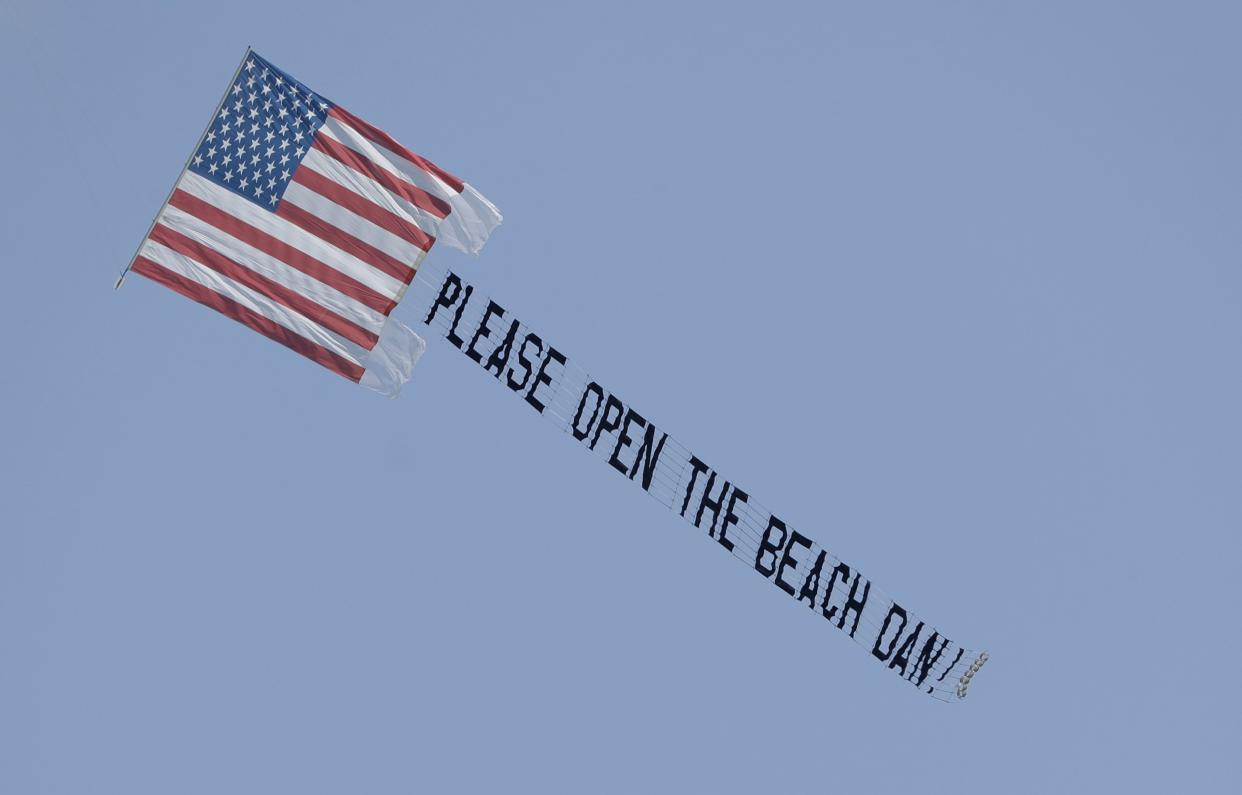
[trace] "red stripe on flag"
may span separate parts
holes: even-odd
[[[184,255],[253,290],[368,350],[372,349],[379,339],[377,335],[336,314],[317,302],[246,267],[193,239],[162,224],[157,224],[149,238]]]
[[[223,314],[331,370],[355,382],[359,382],[365,371],[363,367],[283,327],[267,318],[200,284],[184,277],[140,255],[135,261],[132,270],[185,296]]]
[[[451,206],[442,199],[395,176],[390,172],[376,165],[369,159],[352,149],[321,133],[317,133],[314,139],[313,147],[378,183],[387,190],[404,198],[412,204],[442,219],[451,212]]]
[[[384,147],[417,165],[447,184],[459,194],[464,188],[464,182],[428,160],[410,151],[394,140],[386,133],[350,113],[339,106],[334,106],[328,114],[349,125],[366,138]]]
[[[423,250],[428,252],[435,240],[415,225],[376,203],[344,187],[303,164],[294,172],[293,181],[300,184]],[[390,274],[397,278],[402,278],[402,274]]]
[[[169,200],[170,204],[272,256],[351,297],[372,309],[386,315],[395,307],[396,302],[300,250],[178,188]]]
[[[283,199],[278,205],[275,214],[279,217],[297,226],[331,244],[351,254],[381,271],[408,284],[412,281],[415,271],[410,265],[340,229],[321,218]],[[383,311],[386,315],[391,309],[391,305]]]

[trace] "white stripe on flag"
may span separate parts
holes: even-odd
[[[301,164],[310,168],[339,185],[397,215],[434,238],[441,219],[409,202],[368,177],[332,157],[312,148]]]
[[[398,301],[408,285],[384,273],[331,243],[288,222],[272,213],[188,170],[179,183],[178,187],[224,212],[319,260],[330,267],[385,296]]]
[[[381,333],[377,345],[370,351],[365,372],[359,384],[389,397],[396,397],[404,383],[408,382],[412,370],[424,351],[427,344],[420,336],[394,318],[390,318]]]
[[[440,223],[438,241],[470,254],[478,254],[492,232],[502,221],[503,217],[497,207],[468,183],[464,183],[463,191],[450,201],[454,210]]]
[[[457,192],[427,171],[387,148],[373,142],[363,136],[347,124],[333,117],[329,116],[318,132],[346,146],[398,178],[410,183],[447,202],[457,196]]]
[[[310,320],[205,266],[152,240],[147,240],[142,246],[141,255],[164,267],[213,291],[260,315],[309,341],[362,366],[367,361],[367,352],[359,346],[327,330]]]
[[[498,208],[468,183],[460,194],[421,167],[389,149],[366,138],[347,124],[330,115],[318,132],[348,147],[384,169],[448,202],[453,211],[438,224],[436,236],[439,241],[465,252],[474,254],[480,251],[493,229],[501,223],[503,217]]]
[[[215,227],[173,206],[169,206],[161,216],[160,223],[184,234],[251,270],[306,297],[330,311],[372,333],[379,334],[386,320],[385,316],[350,297]]]
[[[291,182],[286,189],[282,200],[290,203],[314,215],[330,225],[376,248],[413,268],[417,268],[425,252],[420,248],[399,237],[316,192],[297,183]],[[299,168],[308,168],[304,162]]]

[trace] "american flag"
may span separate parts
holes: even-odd
[[[500,211],[471,186],[395,141],[392,137],[315,92],[253,52],[248,52],[206,132],[129,269],[226,315],[351,380],[395,395],[422,349],[422,340],[388,315],[404,295],[426,253],[437,240],[475,254],[501,219]]]

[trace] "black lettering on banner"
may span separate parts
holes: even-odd
[[[920,636],[924,623],[920,621],[911,634],[907,636],[895,653],[889,663],[889,668],[899,668],[902,675],[905,675],[911,653]]]
[[[594,450],[602,434],[614,432],[619,426],[624,413],[624,404],[614,396],[609,394],[606,399],[602,416],[597,426],[589,448]]]
[[[447,341],[452,344],[460,350],[464,341],[457,333],[457,328],[463,315],[465,309],[469,302],[474,289],[472,285],[466,285],[464,291],[462,299],[458,305],[453,317],[452,323],[445,337]]]
[[[937,632],[933,632],[922,648],[909,677],[917,685],[922,685],[932,668],[940,658],[950,642],[948,638],[941,638]],[[940,648],[935,648],[937,640],[941,640]],[[917,679],[914,678],[917,673]]]
[[[465,352],[466,356],[477,363],[481,362],[482,356],[480,352],[476,350],[476,346],[480,339],[490,337],[491,330],[487,324],[493,316],[504,318],[505,310],[489,298],[488,305],[478,327]]]
[[[809,608],[814,609],[823,565],[827,556],[827,552],[821,549],[798,594],[798,601],[807,600]]]
[[[711,510],[711,521],[709,527],[709,535],[715,538],[715,525],[718,520],[724,498],[731,485],[725,480],[720,491],[720,496],[713,501],[710,495],[717,476],[715,472],[711,471],[702,493],[694,521],[696,527],[702,527],[701,522],[706,508]]]
[[[542,414],[546,406],[535,394],[541,384],[551,384],[551,377],[546,373],[550,362],[555,361],[563,366],[566,362],[566,357],[549,344],[548,352],[535,376],[525,399],[538,413]]]
[[[480,294],[487,306],[475,328],[458,333],[475,288],[451,271],[447,271],[423,322],[430,327],[442,311],[453,313],[444,338],[512,390],[542,415],[553,402],[558,426],[562,427],[565,396],[567,358],[535,333],[523,332],[521,322],[511,317],[501,341],[488,352],[477,348],[484,338],[495,342],[502,327],[492,329],[490,322],[507,314],[502,306]],[[755,569],[799,602],[805,601],[838,627],[855,637],[870,596],[870,581],[837,559],[771,514],[752,561]],[[609,465],[650,492],[668,436],[597,382],[592,381],[584,387],[569,427],[575,439],[595,450],[604,434],[613,434],[604,450]],[[951,663],[932,682],[930,676],[953,642],[927,626],[930,637],[924,638],[925,623],[885,597],[876,600],[889,605],[877,637],[870,626],[864,634],[874,639],[872,655],[915,685],[931,694],[962,659],[965,650],[959,647]],[[736,551],[736,543],[728,536],[731,527],[741,531],[743,517],[749,519],[749,495],[692,454],[688,463],[689,475],[679,515],[701,528],[708,517],[708,533],[729,551]],[[827,584],[821,589],[825,567],[832,565]],[[692,501],[698,497],[694,517],[687,515]],[[803,557],[796,551],[798,547],[815,554]],[[679,451],[676,469],[684,473]]]
[[[448,309],[453,306],[461,295],[462,281],[454,272],[448,271],[442,284],[438,295],[423,322],[429,326],[440,308]]]
[[[501,344],[494,349],[485,366],[485,370],[490,371],[495,368],[494,376],[500,378],[511,354],[512,345],[520,325],[516,319],[511,322],[510,327]]]
[[[737,487],[733,487],[722,519],[717,538],[718,542],[728,550],[732,551],[735,545],[727,536],[727,531],[730,524],[736,525],[740,518],[735,512],[736,505],[739,501],[744,503],[748,501],[749,495]]]
[[[850,612],[854,612],[854,619],[849,635],[853,637],[857,629],[859,621],[869,595],[870,582],[859,573],[854,573],[854,577],[850,587],[850,592],[844,604],[840,609],[836,624],[839,629],[843,629],[846,620]],[[838,575],[842,575],[842,582],[849,580],[851,572],[850,567],[843,563],[839,563],[833,570],[821,607],[821,611],[826,619],[832,620],[838,613],[838,606],[828,607]],[[858,586],[863,584],[863,592],[861,598],[857,597]]]
[[[965,649],[959,647],[959,649],[953,660],[941,673],[936,682],[942,682],[947,674],[956,667],[961,658],[965,652]]]
[[[629,435],[630,425],[636,423],[641,427],[646,426],[646,421],[636,412],[627,407],[625,417],[620,428],[617,439],[609,459],[609,464],[624,476],[629,469],[618,459],[618,454],[632,443],[633,439]]]
[[[448,309],[456,304],[457,308],[454,313],[452,322],[448,331],[445,335],[445,339],[460,350],[463,340],[456,334],[456,330],[466,306],[473,291],[473,286],[466,285],[463,293],[463,282],[454,272],[448,271],[441,287],[440,292],[423,322],[429,326],[440,308]]]
[[[691,456],[690,465],[692,469],[691,476],[688,484],[680,513],[680,515],[684,517],[688,508],[690,499],[694,490],[695,484],[698,476],[708,470],[706,464],[692,454]]]
[[[848,582],[851,574],[851,568],[843,562],[839,562],[834,568],[830,576],[821,605],[821,611],[826,619],[832,620],[839,609],[835,606],[829,607],[838,578],[844,583]]]
[[[601,386],[593,380],[585,389],[579,403],[571,425],[572,434],[576,440],[581,441],[585,439],[594,425],[603,399],[603,391]],[[593,392],[595,396],[595,403],[591,417],[584,429],[579,427],[588,398]]]
[[[769,521],[763,535],[756,553],[754,568],[766,577],[770,577],[775,573],[777,562],[777,554],[784,546],[788,537],[788,533],[785,523],[774,515],[770,515]],[[772,544],[771,537],[774,529],[780,531],[780,540]],[[766,564],[762,561],[765,555],[771,555],[771,565]]]
[[[653,476],[663,447],[669,435],[663,434],[658,444],[654,444],[654,438],[656,430],[654,425],[648,423],[643,441],[637,452],[628,476],[632,481],[642,465],[642,488],[649,491]]]
[[[812,547],[812,541],[795,530],[791,534],[791,541],[786,547],[782,556],[780,564],[776,573],[775,581],[778,586],[791,596],[795,594],[793,586],[785,582],[781,577],[786,568],[796,570],[798,561],[792,557],[790,553],[795,545],[801,546],[808,549]]]
[[[879,634],[876,639],[872,652],[877,659],[885,662],[890,657],[907,622],[907,612],[897,604],[893,603],[885,617]],[[900,618],[900,624],[893,635],[886,651],[880,650],[894,616]]]
[[[534,364],[526,357],[526,346],[533,342],[542,356],[543,342],[537,334],[527,332],[518,351],[518,359],[525,372],[520,383],[512,379],[515,371],[511,367],[506,378],[509,388],[514,391],[524,390],[533,372]]]
[[[856,573],[850,587],[850,592],[840,614],[838,628],[842,629],[848,615],[853,612],[854,618],[849,637],[854,637],[856,631],[869,594],[870,581],[863,578],[860,573]],[[861,598],[855,598],[860,582],[864,587]]]

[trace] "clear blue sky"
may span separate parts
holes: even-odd
[[[1242,223],[1242,12],[1232,3],[611,3],[9,3],[0,7],[3,101],[6,376],[0,380],[0,790],[6,793],[813,792],[1229,792],[1239,776],[1238,561],[1242,554]],[[403,397],[388,402],[141,278],[111,291],[247,46],[478,186],[507,216],[480,259],[433,251],[751,493],[964,643],[993,653],[965,703],[947,706],[923,696],[542,421],[455,350],[434,336]]]

